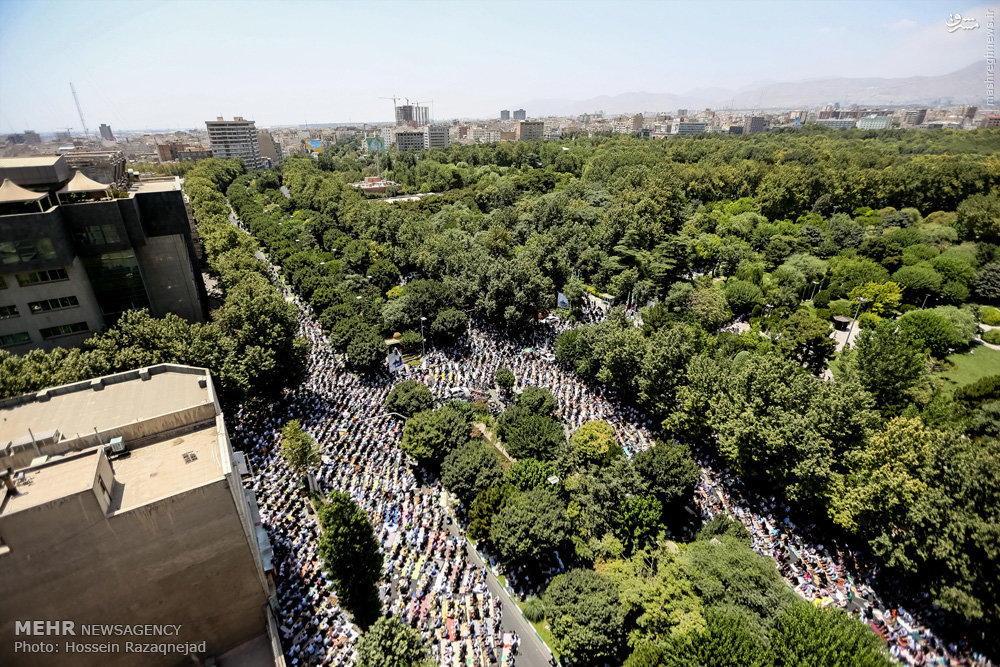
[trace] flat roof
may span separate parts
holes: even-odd
[[[6,494],[6,499],[0,508],[0,516],[8,516],[15,513],[25,511],[61,498],[73,495],[92,489],[97,472],[98,460],[98,452],[96,448],[82,452],[75,452],[63,458],[52,460],[38,467],[24,470],[24,478],[16,482],[18,493],[14,495]]]
[[[111,459],[115,481],[109,513],[123,512],[159,499],[178,494],[224,478],[217,429],[210,427],[131,450],[128,456]]]
[[[29,428],[35,434],[56,429],[66,438],[74,438],[78,434],[93,434],[94,430],[104,431],[203,404],[213,403],[208,388],[199,386],[199,379],[205,377],[205,373],[169,371],[155,372],[155,366],[145,381],[133,370],[134,379],[104,384],[101,390],[94,390],[88,381],[65,386],[67,393],[59,393],[59,388],[50,390],[48,400],[39,400],[37,395],[21,397],[0,405],[0,444],[29,436]]]
[[[64,156],[58,155],[53,156],[24,157],[12,158],[0,158],[0,168],[13,168],[28,167],[51,166]]]
[[[170,179],[147,181],[141,181],[133,185],[129,190],[133,192],[138,193],[164,192],[180,190],[179,181],[177,177]]]
[[[223,479],[224,473],[217,430],[212,426],[178,437],[165,439],[130,450],[127,455],[110,459],[114,480],[108,514],[113,515]],[[24,469],[24,479],[16,481],[18,492],[15,496],[7,494],[0,511],[0,516],[8,516],[92,489],[97,472],[98,447],[52,459],[38,466]]]

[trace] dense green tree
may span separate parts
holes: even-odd
[[[518,396],[516,406],[521,409],[537,415],[550,415],[555,412],[557,405],[556,399],[549,390],[540,387],[530,386],[524,389]]]
[[[678,512],[687,503],[691,502],[695,486],[700,478],[700,471],[697,464],[693,459],[687,446],[679,443],[672,444],[657,440],[653,447],[640,452],[633,457],[634,467],[648,492],[658,499],[665,511]]]
[[[732,312],[722,289],[714,286],[696,289],[692,292],[688,300],[687,306],[698,322],[706,331],[714,332],[732,319]]]
[[[304,431],[299,420],[291,420],[281,429],[281,455],[292,470],[303,475],[315,469],[320,464],[320,456],[319,449],[310,435]]]
[[[892,321],[883,321],[874,328],[862,330],[857,337],[855,358],[861,383],[874,397],[879,408],[895,412],[914,398],[914,393],[926,378],[927,374],[926,360],[912,338]]]
[[[480,492],[499,483],[503,477],[503,470],[500,464],[499,452],[490,443],[477,439],[460,446],[449,453],[445,458],[441,468],[441,477],[443,485],[458,497],[467,509]]]
[[[498,423],[499,432],[508,453],[515,458],[530,457],[542,460],[551,460],[555,458],[565,443],[565,434],[562,424],[551,417],[527,412],[520,408],[516,407],[504,413]]]
[[[778,616],[769,636],[771,649],[774,655],[776,667],[887,667],[892,664],[881,638],[868,627],[838,609],[822,609],[802,601],[789,606]]]
[[[355,332],[347,346],[347,355],[350,366],[360,372],[373,373],[384,367],[386,363],[387,349],[383,338],[373,329],[362,329]]]
[[[436,410],[418,412],[408,419],[405,425],[400,446],[403,450],[419,461],[432,467],[439,465],[449,453],[468,442],[471,428],[466,416],[453,407],[446,406]]]
[[[828,361],[836,349],[836,340],[831,336],[832,329],[829,323],[814,316],[805,310],[798,310],[784,322],[777,340],[777,347],[791,359],[797,361],[813,373],[820,374],[826,367]]]
[[[494,376],[494,381],[497,386],[506,391],[509,391],[514,385],[515,381],[515,377],[513,373],[509,368],[501,367],[496,372]]]
[[[505,484],[501,486],[494,486],[481,491],[475,498],[469,511],[469,522],[467,532],[470,539],[477,541],[490,541],[493,520],[499,513],[506,501],[514,491],[514,487]]]
[[[396,384],[390,392],[386,400],[385,406],[387,411],[399,413],[406,417],[410,417],[419,412],[432,409],[434,401],[433,397],[427,386],[414,380],[406,380]]]
[[[317,549],[327,573],[336,584],[343,606],[352,613],[355,621],[361,628],[367,628],[376,620],[380,612],[377,585],[381,577],[383,558],[371,523],[364,511],[352,501],[350,495],[343,492],[333,491],[317,509],[317,513],[321,534]]]
[[[362,667],[411,667],[416,666],[427,667],[435,663],[430,658],[428,649],[419,633],[396,617],[382,616],[375,621],[361,637],[357,647],[357,666]]]
[[[464,312],[456,309],[446,309],[439,313],[431,325],[431,333],[435,338],[445,342],[452,342],[458,339],[461,335],[465,333],[468,327],[468,319]]]
[[[608,662],[616,663],[623,649],[624,629],[623,610],[618,601],[619,595],[613,583],[591,570],[574,569],[553,579],[546,590],[543,599],[558,651],[561,657],[580,665],[602,665]]]
[[[607,465],[617,458],[623,455],[623,451],[617,441],[613,428],[605,421],[589,421],[580,426],[572,435],[570,442],[574,455],[585,465],[593,465],[602,466]]]
[[[521,458],[507,469],[505,473],[505,481],[520,491],[527,491],[531,489],[548,485],[548,479],[555,473],[550,463],[532,458]]]
[[[541,487],[524,492],[515,492],[505,501],[492,521],[490,528],[490,538],[504,562],[523,565],[538,562],[542,557],[558,548],[566,540],[568,524],[564,515],[565,507],[556,494],[547,488]]]

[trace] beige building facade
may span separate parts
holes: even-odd
[[[268,604],[274,594],[270,545],[262,527],[253,494],[242,483],[243,457],[232,450],[209,373],[203,369],[171,365],[160,365],[50,389],[0,402],[0,470],[11,469],[8,486],[0,486],[0,641],[7,665],[164,665],[203,664],[250,645],[257,651],[241,651],[243,664],[283,664]],[[57,644],[59,653],[10,650],[25,645]],[[37,621],[60,622],[56,632],[36,633]],[[135,652],[148,642],[167,646],[155,655]],[[142,637],[120,629],[151,626]],[[102,650],[78,650],[79,645],[96,645]]]

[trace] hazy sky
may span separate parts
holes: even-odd
[[[954,1],[843,2],[583,2],[577,1],[463,2],[264,2],[216,0],[158,2],[83,0],[69,2],[0,0],[0,133],[31,129],[81,128],[68,83],[74,82],[91,132],[103,121],[119,129],[198,127],[218,115],[248,117],[261,126],[310,122],[391,121],[392,102],[378,97],[395,95],[433,101],[435,118],[494,117],[501,108],[515,109],[539,98],[584,99],[627,92],[680,93],[703,87],[741,88],[756,83],[838,76],[900,76],[945,74],[985,58],[985,7]],[[951,13],[979,19],[980,29],[948,33],[945,24]]]

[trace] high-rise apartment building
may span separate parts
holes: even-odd
[[[163,364],[47,389],[0,401],[0,470],[12,471],[0,486],[0,591],[0,643],[11,648],[17,640],[35,639],[16,627],[14,619],[65,619],[75,625],[75,636],[46,637],[62,650],[51,655],[9,652],[5,664],[99,666],[206,664],[275,665],[278,642],[268,601],[275,595],[273,553],[252,490],[244,486],[245,458],[232,448],[212,379],[205,369]],[[106,635],[98,642],[114,649],[82,651],[66,648],[64,641],[95,644],[80,626],[96,623],[147,626],[149,636]],[[159,644],[183,644],[183,648],[142,654],[127,650],[126,640]]]
[[[115,138],[109,125],[102,123],[99,127],[100,136],[107,141],[114,142]]]
[[[35,348],[47,349],[76,345],[92,333],[114,323],[125,310],[145,307],[158,317],[170,312],[195,322],[204,319],[205,292],[192,240],[191,225],[178,181],[175,177],[133,184],[127,193],[112,194],[112,185],[99,183],[79,171],[73,172],[64,156],[0,159],[0,347],[18,355]]]
[[[917,109],[904,111],[902,119],[902,123],[906,125],[918,125],[924,122],[928,110],[927,109]]]
[[[268,130],[257,130],[257,137],[261,158],[269,162],[269,166],[276,166],[280,164],[283,158],[282,150],[280,144],[276,143]]]
[[[409,104],[396,107],[395,110],[397,126],[403,126],[408,125],[414,127],[425,125],[429,122],[429,108],[425,106],[420,106]]]
[[[510,120],[511,116],[511,114],[510,110],[505,109],[500,111],[500,120]]]
[[[516,141],[535,141],[543,139],[544,133],[544,123],[541,121],[530,121],[522,120],[518,122],[516,130]]]
[[[231,121],[226,121],[220,116],[214,121],[205,121],[214,157],[225,159],[238,158],[242,159],[247,169],[258,169],[263,168],[254,120],[249,121],[237,116]]]
[[[526,120],[526,113],[524,109],[518,109],[513,112],[513,120]]]
[[[767,126],[766,121],[762,116],[750,116],[745,118],[742,134],[747,135],[764,132]]]
[[[424,149],[441,148],[447,147],[449,143],[449,127],[446,125],[428,125],[424,130]]]

